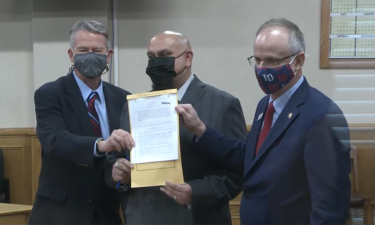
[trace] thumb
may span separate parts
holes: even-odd
[[[188,116],[188,112],[181,106],[179,105],[175,107],[175,109],[179,115],[182,115],[180,116],[184,117]]]

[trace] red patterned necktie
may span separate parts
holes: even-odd
[[[99,118],[97,112],[95,108],[95,101],[97,98],[99,93],[92,91],[87,100],[88,104],[88,112],[93,129],[96,137],[102,137],[102,133],[101,131]]]
[[[257,154],[261,146],[266,138],[268,134],[271,129],[273,120],[273,115],[275,111],[275,109],[273,105],[273,102],[271,102],[268,106],[264,120],[263,128],[262,129],[259,136],[257,143],[256,149],[256,153],[254,154]]]

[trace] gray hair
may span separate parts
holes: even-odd
[[[72,49],[74,45],[75,35],[78,31],[86,31],[92,33],[98,33],[103,35],[106,39],[106,44],[107,50],[111,48],[108,31],[107,32],[107,27],[101,23],[96,21],[92,21],[80,20],[75,23],[70,31],[70,46]]]
[[[257,37],[263,30],[274,27],[284,28],[288,30],[290,32],[289,35],[289,43],[290,51],[292,51],[292,53],[305,52],[305,45],[304,36],[297,25],[292,22],[288,20],[283,18],[278,18],[280,19],[271,19],[264,23],[258,30],[256,34]]]

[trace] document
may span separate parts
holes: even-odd
[[[177,105],[177,93],[168,93],[163,95],[152,96],[134,99],[129,101],[129,112],[132,136],[136,144],[132,151],[131,163],[135,164],[153,162],[176,160],[178,159],[179,126],[178,121],[178,116],[175,108]]]
[[[127,97],[128,101],[128,105],[131,134],[136,144],[130,152],[130,161],[134,166],[131,172],[131,188],[164,185],[166,180],[178,183],[184,183],[180,156],[179,137],[179,116],[175,109],[178,103],[177,89],[153,92],[130,95]]]

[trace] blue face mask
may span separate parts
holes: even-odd
[[[291,63],[293,62],[295,57],[294,57],[290,63],[285,65],[274,68],[267,68],[259,67],[255,66],[255,72],[259,85],[265,94],[271,94],[276,92],[280,90],[287,84],[295,77],[295,73],[291,67]]]

